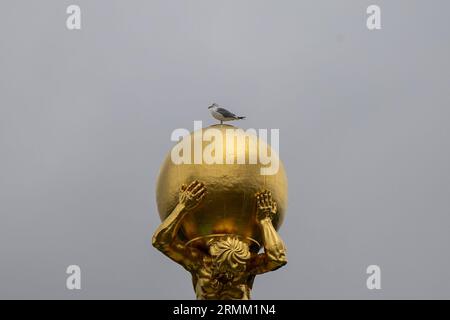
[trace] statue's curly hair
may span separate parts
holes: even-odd
[[[232,270],[237,271],[244,271],[246,267],[246,261],[251,257],[248,244],[242,241],[238,237],[232,236],[227,236],[225,237],[211,240],[209,244],[209,250],[211,255],[214,259],[215,265],[220,269],[228,269],[230,266]]]

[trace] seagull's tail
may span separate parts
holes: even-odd
[[[247,118],[244,116],[238,116],[237,119],[240,120]]]

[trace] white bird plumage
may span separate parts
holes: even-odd
[[[224,121],[229,121],[245,119],[245,116],[237,116],[233,113],[224,108],[219,106],[217,103],[214,103],[207,108],[210,109],[211,114],[215,119],[219,120],[222,125]]]

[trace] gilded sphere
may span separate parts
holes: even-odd
[[[254,244],[261,244],[261,236],[256,220],[256,201],[255,194],[264,190],[271,191],[273,200],[277,203],[277,213],[273,220],[274,227],[278,230],[282,223],[285,215],[287,203],[287,180],[284,167],[276,152],[263,140],[256,135],[230,125],[214,125],[193,132],[178,142],[167,156],[161,167],[157,183],[156,196],[158,209],[161,220],[165,219],[178,203],[180,187],[184,184],[189,185],[192,181],[197,180],[204,183],[207,190],[207,195],[199,206],[185,216],[179,234],[180,238],[200,246],[205,245],[207,239],[216,235],[233,234],[245,239]],[[270,158],[270,162],[261,158],[261,152]],[[272,172],[262,173],[270,167]]]

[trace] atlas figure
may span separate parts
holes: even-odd
[[[249,245],[240,236],[231,234],[209,239],[207,252],[191,246],[187,246],[178,236],[182,220],[186,215],[195,214],[195,210],[202,202],[207,195],[206,187],[200,181],[194,181],[188,185],[182,185],[180,189],[178,203],[171,213],[158,228],[153,236],[152,245],[168,257],[181,265],[192,274],[193,285],[198,299],[250,299],[250,294],[255,276],[264,273],[278,269],[287,263],[285,245],[272,224],[272,219],[277,213],[277,204],[272,198],[271,192],[266,190],[255,194],[256,206],[256,218],[261,234],[264,249],[264,253],[252,253],[249,249]]]

